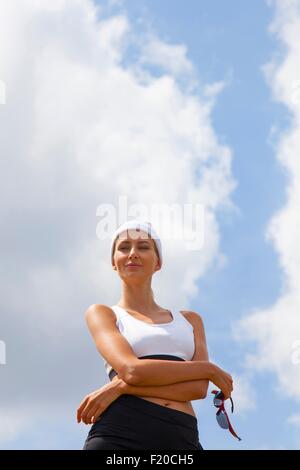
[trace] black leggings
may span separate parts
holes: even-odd
[[[150,402],[139,397],[128,395],[122,395],[110,405],[100,417],[97,422],[92,425],[82,450],[164,450],[203,450],[199,440],[197,424],[197,418],[187,413],[168,408],[162,405]]]

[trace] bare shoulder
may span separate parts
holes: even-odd
[[[99,319],[99,316],[107,318],[115,321],[116,320],[116,316],[114,312],[109,306],[102,304],[93,304],[89,306],[85,312],[85,318],[87,322],[93,319],[98,317]]]
[[[200,325],[203,326],[203,322],[202,317],[199,313],[192,311],[188,311],[182,310],[180,311],[187,320],[194,326]]]
[[[123,336],[117,327],[116,322],[116,317],[114,311],[106,305],[100,304],[91,304],[85,312],[85,317],[88,328],[93,338],[99,352],[106,361],[117,373],[119,377],[132,379],[132,373],[138,361],[138,359],[127,339]]]
[[[200,360],[209,360],[208,352],[207,348],[206,337],[203,321],[201,316],[199,313],[192,311],[180,311],[193,327],[194,333],[195,350],[194,355],[192,359],[193,361]]]

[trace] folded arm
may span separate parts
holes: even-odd
[[[181,382],[167,385],[146,386],[140,385],[132,385],[128,384],[121,379],[115,379],[118,381],[121,394],[125,394],[137,396],[153,397],[162,398],[167,400],[171,400],[184,402],[201,399],[205,399],[207,392],[207,380],[197,380]]]
[[[196,312],[185,312],[185,318],[192,324],[194,331],[194,338],[195,350],[192,360],[183,362],[145,359],[140,359],[135,371],[129,378],[129,382],[124,380],[120,375],[120,386],[124,393],[135,395],[163,398],[178,401],[188,401],[206,398],[211,370],[211,363],[208,362],[208,354],[205,333],[202,319]],[[191,367],[187,371],[187,362]],[[180,377],[180,373],[182,380],[178,380]]]
[[[205,388],[201,388],[201,381],[192,381],[161,386],[135,386],[128,384],[121,379],[115,376],[112,381],[106,384],[102,387],[84,397],[77,410],[77,422],[82,422],[86,424],[93,424],[109,406],[123,394],[145,397],[154,397],[183,402],[186,402],[198,399],[205,398],[206,394]]]
[[[101,354],[117,373],[120,378],[129,385],[138,386],[160,386],[192,381],[204,380],[203,385],[207,385],[213,374],[215,365],[209,362],[203,323],[200,315],[194,312],[184,312],[185,319],[193,325],[195,348],[194,355],[191,361],[174,361],[150,359],[138,359],[128,341],[120,332],[116,325],[116,316],[112,309],[104,305],[93,304],[86,312],[85,316],[88,327],[92,335],[98,350]]]
[[[195,349],[193,357],[190,361],[173,361],[150,359],[140,359],[130,366],[124,368],[119,375],[127,384],[138,386],[159,386],[179,383],[194,382],[192,386],[196,385],[196,387],[201,384],[201,389],[207,392],[209,381],[212,378],[215,366],[209,360],[205,332],[202,318],[195,312],[185,312],[185,318],[190,322],[193,327],[194,333],[194,339]]]
[[[145,359],[141,360],[137,358],[127,341],[116,328],[114,313],[107,306],[94,306],[86,312],[86,319],[90,330],[99,351],[118,373],[113,380],[100,389],[86,396],[82,401],[77,411],[77,418],[78,422],[82,421],[86,424],[94,422],[113,401],[123,394],[154,397],[185,402],[205,398],[206,396],[213,365],[209,362],[204,329],[201,317],[195,312],[186,312],[186,318],[193,325],[195,349],[192,361],[174,361]],[[142,366],[136,368],[136,364]]]
[[[212,380],[218,367],[208,361],[208,356],[203,323],[199,314],[194,312],[185,312],[184,317],[193,325],[195,340],[195,352],[191,361],[174,361],[150,359],[138,359],[128,341],[120,332],[116,324],[116,316],[113,310],[105,305],[93,304],[85,313],[86,322],[94,340],[98,350],[103,358],[108,362],[117,373],[120,378],[130,385],[167,385],[176,383],[203,379],[208,381]]]

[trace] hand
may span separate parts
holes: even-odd
[[[93,424],[102,413],[106,410],[108,406],[120,396],[124,393],[122,386],[123,381],[114,376],[114,380],[105,385],[99,389],[87,395],[82,401],[79,406],[77,410],[77,421],[79,424],[81,420],[84,424]]]
[[[223,370],[219,367],[217,365],[213,364],[213,370],[210,379],[223,393],[224,397],[225,400],[229,398],[230,397],[233,390],[233,383],[232,376]]]

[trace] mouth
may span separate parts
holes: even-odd
[[[133,264],[130,264],[126,265],[126,267],[139,267],[142,265]]]

